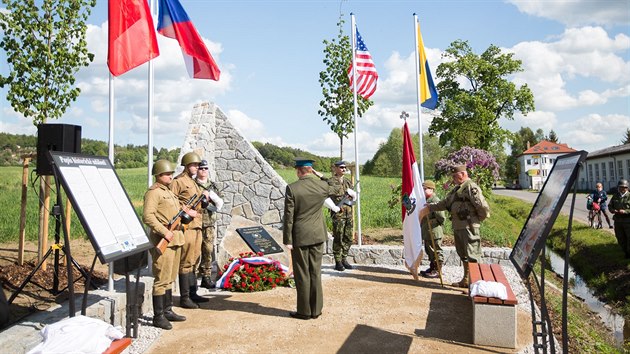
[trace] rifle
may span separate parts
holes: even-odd
[[[171,220],[166,226],[171,232],[178,229],[180,227],[183,215],[187,215],[183,207],[179,211]],[[161,238],[156,247],[159,255],[163,254],[167,247],[169,242],[166,238]],[[185,204],[186,207],[190,207],[194,200],[198,196],[195,193]]]
[[[352,206],[356,203],[355,202],[349,194],[346,192],[343,197],[340,201],[336,206],[340,208],[345,204],[345,205]],[[356,192],[356,187],[359,183],[359,181],[357,181],[354,185],[352,189],[352,190]]]

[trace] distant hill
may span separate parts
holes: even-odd
[[[268,143],[262,143],[253,141],[253,145],[274,168],[292,167],[295,157],[304,157],[313,159],[317,169],[323,172],[331,171],[331,166],[338,158],[321,157],[305,151],[289,147],[281,147]],[[18,166],[22,164],[23,156],[36,153],[37,137],[32,135],[0,133],[0,166]],[[130,168],[143,167],[147,165],[147,145],[139,145],[128,144],[123,146],[115,144],[115,168]],[[83,138],[81,144],[81,152],[88,155],[103,156],[108,156],[108,146],[106,142]],[[154,148],[153,154],[156,160],[162,158],[175,162],[179,156],[180,148],[169,150],[164,148],[158,149]]]

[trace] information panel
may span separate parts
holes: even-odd
[[[549,233],[565,201],[566,197],[576,178],[580,165],[585,161],[587,154],[586,150],[558,157],[534,205],[509,257],[518,272],[525,278],[529,276],[535,262],[539,255]]]
[[[92,244],[100,261],[106,263],[135,254],[153,247],[148,238],[144,228],[132,205],[130,200],[111,164],[107,157],[77,154],[53,151],[49,151],[58,173],[58,177]]]

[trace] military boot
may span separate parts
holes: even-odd
[[[164,297],[164,316],[170,321],[178,322],[185,321],[187,317],[180,315],[176,314],[172,309],[173,304],[172,301],[172,289],[168,289],[165,294]]]
[[[210,276],[202,276],[202,280],[201,281],[200,286],[207,289],[211,289],[215,287],[216,283],[213,281],[212,281]]]
[[[164,301],[165,295],[161,295],[157,296],[154,295],[152,298],[153,302],[153,311],[154,313],[152,323],[154,327],[161,328],[167,330],[173,329],[171,324],[164,314]]]
[[[335,267],[334,269],[338,271],[344,271],[345,269],[341,261],[336,261],[335,263]]]
[[[347,259],[343,258],[341,264],[342,262],[343,267],[346,269],[354,269],[354,267],[347,262]]]
[[[420,271],[420,275],[424,276],[422,277],[427,277],[427,274],[433,272],[435,269],[435,262],[430,262],[429,268],[425,269],[427,270]]]
[[[189,273],[185,274],[180,273],[179,276],[180,298],[180,307],[184,308],[193,309],[198,309],[199,307],[195,302],[191,300],[190,295],[190,288]]]
[[[463,263],[464,271],[463,278],[458,282],[450,284],[455,287],[466,288],[468,288],[469,284],[468,271],[468,262],[464,261]]]
[[[209,299],[201,296],[197,294],[197,289],[198,289],[196,280],[196,276],[194,272],[190,272],[192,273],[188,273],[189,279],[189,287],[190,299],[196,303],[204,303],[209,301]]]

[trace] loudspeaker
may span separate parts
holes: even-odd
[[[37,162],[36,171],[38,175],[53,175],[53,167],[48,155],[48,151],[57,151],[75,153],[81,153],[81,126],[65,124],[38,124],[38,130],[37,153]]]

